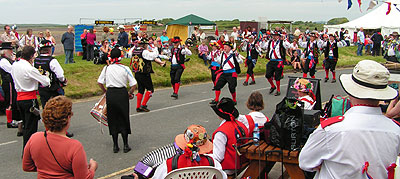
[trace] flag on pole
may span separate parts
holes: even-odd
[[[216,25],[215,35],[218,36],[219,36],[218,29]]]
[[[346,9],[350,9],[352,5],[352,1],[350,0],[348,0],[348,8]]]

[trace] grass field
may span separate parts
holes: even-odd
[[[56,57],[65,71],[65,75],[68,80],[68,85],[65,89],[66,95],[76,99],[99,95],[101,94],[101,90],[97,85],[97,79],[104,65],[95,65],[91,62],[81,60],[81,57],[75,57],[76,64],[64,64],[64,56],[56,56]],[[210,71],[204,64],[202,60],[198,57],[196,52],[192,50],[193,54],[190,61],[185,64],[186,68],[182,77],[182,84],[188,84],[194,82],[211,81]],[[356,56],[356,47],[346,47],[338,49],[340,55],[337,67],[345,67],[354,66],[359,61],[366,59],[374,60],[381,63],[387,61],[381,57],[364,56],[360,57]],[[151,75],[155,87],[170,87],[170,81],[169,74],[170,68],[168,63],[167,67],[161,67],[153,62],[153,66],[155,73]],[[259,59],[254,70],[256,75],[263,75],[265,72],[266,59]],[[129,65],[131,59],[122,59],[122,64]],[[245,76],[246,69],[243,64],[241,65],[242,73],[240,76]],[[291,65],[284,68],[287,71],[292,69]],[[321,68],[322,59],[319,65],[318,63],[318,67]],[[241,85],[241,82],[237,83]]]

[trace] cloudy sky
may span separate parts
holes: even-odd
[[[160,19],[170,17],[175,19],[191,13],[198,15],[211,20],[225,20],[229,19],[252,20],[257,20],[262,17],[272,20],[291,20],[314,21],[326,21],[335,17],[346,17],[351,20],[364,15],[368,6],[369,0],[362,0],[362,13],[358,7],[357,1],[353,0],[353,7],[347,11],[347,0],[340,3],[336,0],[139,0],[45,0],[0,0],[2,17],[0,17],[0,24],[43,23],[68,24],[78,24],[81,17],[90,18],[103,19],[135,18],[140,17],[144,19]],[[94,22],[91,20],[85,23]]]

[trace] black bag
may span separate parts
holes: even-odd
[[[270,121],[265,123],[264,126],[265,141],[269,144],[283,149],[292,151],[297,150],[301,148],[301,143],[303,135],[303,110],[300,103],[295,99],[285,97],[281,102],[276,105],[276,109],[275,113]]]

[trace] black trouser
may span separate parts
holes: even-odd
[[[138,86],[138,93],[144,94],[145,90],[147,90],[153,93],[154,91],[153,82],[152,84],[151,74],[149,73],[135,73],[135,78],[137,82]]]
[[[309,73],[311,77],[315,75],[316,71],[316,67],[317,63],[316,65],[315,63],[311,69],[309,66],[311,62],[311,59],[307,58],[305,62],[305,64],[303,68],[303,72],[307,74],[308,73]],[[316,64],[317,60],[315,60],[315,62]]]
[[[252,59],[247,59],[247,74],[251,76],[253,75],[253,70],[255,67],[255,65],[252,61]]]
[[[337,63],[337,59],[329,58],[328,58],[324,60],[324,64],[325,70],[330,70],[331,72],[335,72],[335,68]]]
[[[237,77],[233,77],[233,73],[222,73],[220,77],[219,77],[217,82],[214,88],[215,90],[220,91],[228,82],[228,85],[230,93],[235,93],[236,91],[237,81]]]
[[[282,79],[283,67],[283,61],[269,61],[266,66],[266,73],[265,77],[268,79],[274,77],[276,81],[280,81],[281,77]]]
[[[171,84],[174,85],[176,83],[180,83],[180,81],[182,74],[184,70],[182,66],[180,65],[173,65],[175,66],[171,66],[170,76],[171,80]]]
[[[380,43],[374,43],[372,51],[372,55],[375,56],[379,56],[380,55],[380,51],[381,47]]]
[[[219,69],[219,67],[213,66],[211,66],[211,74],[212,80],[215,84],[216,77],[216,73]]]
[[[82,60],[86,60],[87,58],[87,45],[82,45],[83,53]]]
[[[39,109],[39,105],[37,99],[33,99],[29,100],[25,100],[17,101],[17,103],[21,112],[21,116],[23,121],[23,147],[25,147],[25,146],[32,134],[34,134],[38,129],[38,122],[40,119],[40,115],[38,116],[30,112],[31,107],[35,106],[38,110]]]
[[[40,90],[39,88],[39,93],[42,106],[43,110],[45,106],[45,105],[49,99],[50,100],[52,98],[60,95],[58,91],[46,90]]]
[[[2,88],[4,93],[4,97],[6,105],[6,109],[10,106],[10,102],[11,102],[10,98],[11,96],[12,98],[12,102],[11,106],[12,112],[12,120],[19,121],[23,120],[22,119],[21,117],[19,108],[17,104],[17,93],[14,87],[14,83],[12,82],[3,82],[2,84]],[[10,96],[10,91],[13,94]]]
[[[94,45],[88,44],[87,45],[87,52],[86,50],[87,54],[87,60],[93,60],[94,58]]]

